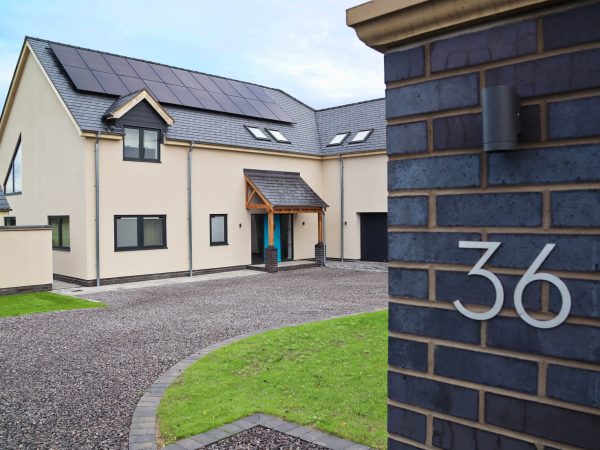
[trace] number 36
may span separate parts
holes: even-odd
[[[565,283],[555,275],[544,273],[536,273],[554,248],[556,244],[546,244],[543,249],[516,285],[514,295],[514,303],[516,311],[525,322],[537,328],[547,329],[556,327],[565,321],[571,310],[571,295]],[[454,301],[454,305],[460,313],[469,318],[476,320],[487,320],[496,316],[503,307],[504,299],[504,289],[501,282],[495,274],[482,268],[501,245],[501,242],[459,241],[459,248],[476,249],[482,249],[487,250],[468,274],[481,276],[487,278],[494,286],[496,293],[495,303],[490,310],[480,313],[472,312],[465,308],[459,300]],[[534,319],[524,310],[522,296],[527,285],[535,281],[546,281],[557,287],[562,297],[562,303],[561,308],[557,316],[547,321]]]

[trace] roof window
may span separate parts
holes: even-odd
[[[339,133],[334,136],[327,146],[334,146],[341,145],[350,133],[348,132],[344,132],[346,133]]]
[[[244,125],[244,126],[250,133],[255,139],[260,140],[270,141],[270,139],[260,128],[256,127],[248,126]]]
[[[374,129],[369,129],[367,130],[363,130],[356,133],[350,142],[350,144],[359,143],[365,142],[372,133]]]
[[[281,132],[277,130],[267,129],[266,130],[277,142],[284,143],[291,143]]]

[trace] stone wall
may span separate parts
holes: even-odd
[[[506,449],[599,448],[600,432],[600,3],[569,2],[553,9],[532,12],[402,50],[385,54],[385,80],[387,84],[390,292],[389,380],[389,449],[396,450],[428,448],[457,449]],[[552,273],[565,282],[573,300],[569,319],[553,329],[531,327],[516,312],[513,297],[518,281],[547,243],[557,244],[539,271]],[[493,85],[514,85],[521,100],[521,131],[518,151],[483,153],[480,90]],[[484,321],[471,320],[458,312],[452,301],[459,299],[470,311],[485,312],[495,303],[495,289],[487,278],[467,275],[481,256],[481,250],[459,248],[459,241],[501,241],[501,245],[486,266],[504,285],[505,303],[498,316]],[[524,290],[523,301],[527,314],[538,320],[551,320],[561,308],[562,298],[554,284],[534,282]]]

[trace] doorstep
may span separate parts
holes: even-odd
[[[278,262],[277,268],[279,272],[280,271],[319,267],[313,260],[295,260],[293,261],[288,261]],[[264,262],[263,264],[255,264],[247,266],[247,269],[259,271],[266,271]]]

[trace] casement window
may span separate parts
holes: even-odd
[[[115,247],[115,251],[144,250],[166,248],[166,215],[143,215],[141,216],[129,215],[114,216]]]
[[[12,217],[6,216],[8,217],[4,217],[4,226],[16,226],[16,217]]]
[[[223,245],[227,245],[227,214],[210,214],[210,246]]]
[[[149,129],[124,126],[124,143],[123,156],[124,160],[137,161],[160,162],[160,131],[155,129]]]
[[[22,191],[22,156],[21,135],[19,137],[4,183],[4,192],[9,195],[14,194],[20,194]]]
[[[48,222],[51,227],[52,225],[52,245],[53,249],[58,250],[70,250],[70,225],[69,216],[48,216]]]

